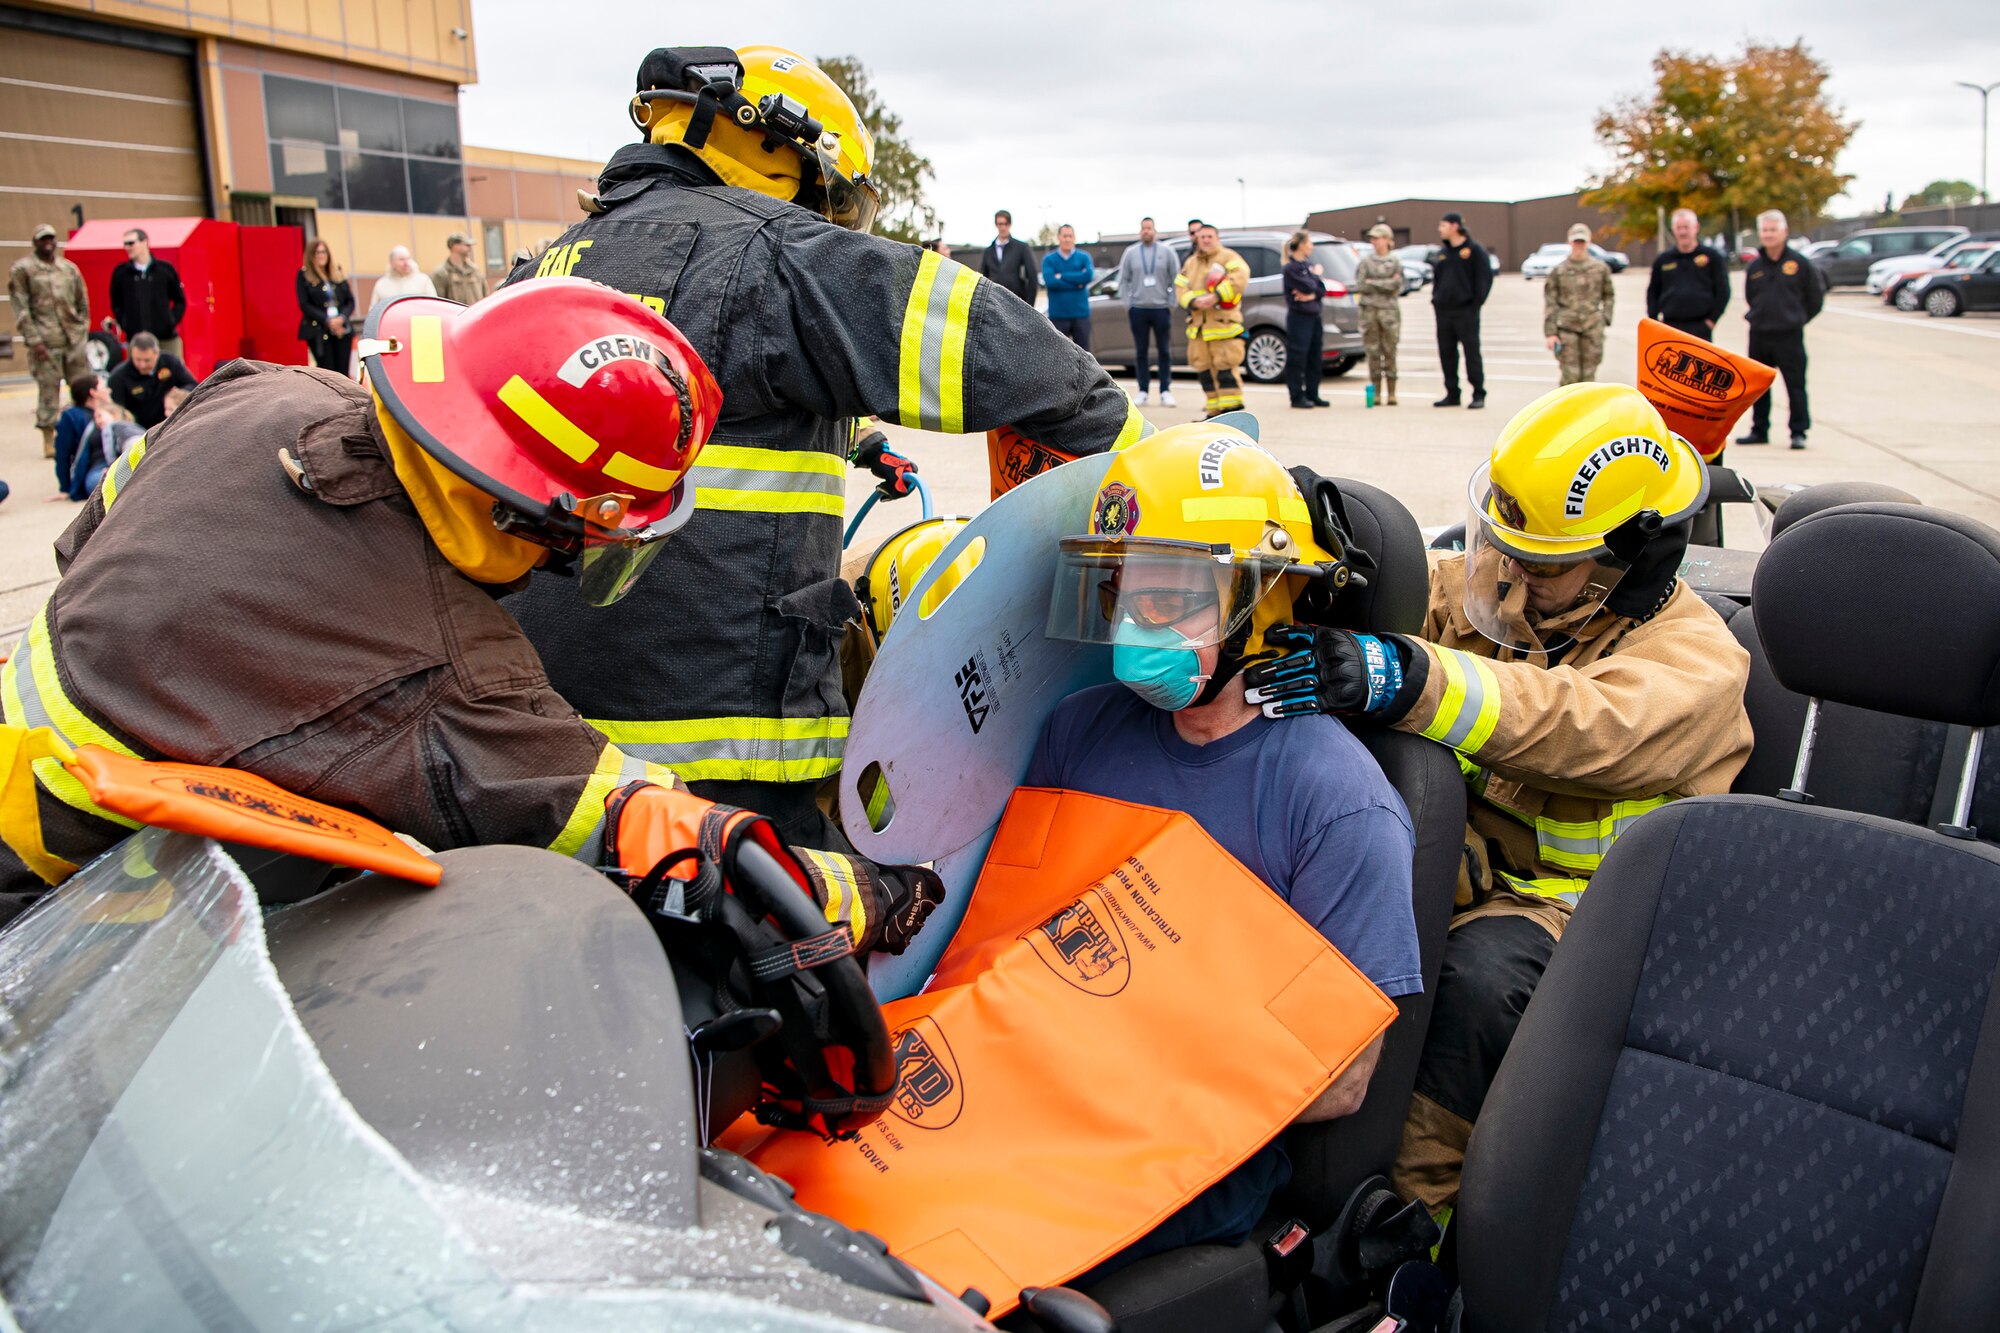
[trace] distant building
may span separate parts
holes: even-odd
[[[1601,246],[1625,251],[1635,266],[1649,264],[1657,248],[1651,241],[1626,246],[1616,243],[1617,216],[1582,203],[1578,192],[1509,202],[1438,199],[1407,199],[1313,212],[1307,220],[1307,227],[1356,240],[1378,222],[1391,226],[1397,245],[1437,242],[1437,223],[1443,212],[1458,211],[1464,218],[1467,231],[1499,259],[1503,270],[1517,270],[1524,259],[1545,243],[1562,241],[1568,227],[1579,220],[1591,226]]]
[[[458,103],[460,87],[477,81],[470,0],[312,0],[308,3],[126,3],[121,0],[37,0],[34,10],[0,3],[0,125],[0,269],[26,253],[34,225],[46,221],[66,233],[87,219],[199,216],[294,225],[327,238],[354,280],[363,310],[392,245],[407,245],[426,272],[445,258],[445,236],[462,229],[475,238],[475,259],[497,281],[515,250],[554,237],[580,216],[574,190],[592,182],[600,164],[462,145]],[[13,329],[12,310],[0,304],[0,333]]]

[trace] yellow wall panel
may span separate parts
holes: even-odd
[[[352,46],[364,50],[380,50],[380,45],[375,0],[344,0],[343,7],[347,39]]]
[[[307,0],[307,19],[311,36],[318,39],[344,45],[347,39],[342,14],[343,6],[339,0]]]
[[[457,84],[476,82],[471,12],[466,0],[38,0],[41,5],[109,19],[248,42],[264,48],[297,51]],[[467,30],[466,40],[451,35],[454,27]]]
[[[382,51],[390,53],[408,52],[409,46],[407,8],[400,0],[380,0],[376,7],[379,42]]]

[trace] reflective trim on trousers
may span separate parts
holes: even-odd
[[[1587,873],[1594,873],[1617,840],[1637,819],[1675,799],[1667,794],[1655,797],[1614,803],[1610,816],[1594,821],[1558,821],[1538,817],[1534,822],[1539,856],[1544,863]]]
[[[964,432],[963,367],[971,301],[979,280],[971,270],[930,250],[923,252],[904,312],[900,343],[898,422],[903,425],[948,433]]]
[[[717,717],[661,721],[585,719],[626,752],[664,766],[687,782],[717,780],[784,782],[816,781],[839,770],[851,721],[844,715],[812,718]]]
[[[1485,660],[1475,655],[1426,644],[1444,674],[1444,689],[1435,715],[1418,733],[1462,753],[1474,753],[1490,739],[1499,715],[1500,695],[1497,679]]]
[[[687,477],[696,490],[696,509],[742,512],[815,513],[841,517],[845,506],[845,461],[836,455],[814,451],[777,449],[735,445],[711,444],[704,448]]]
[[[6,724],[30,728],[48,726],[72,748],[90,743],[129,757],[140,756],[80,711],[64,694],[49,639],[46,601],[21,637],[0,674],[0,700]],[[43,757],[31,762],[38,783],[53,796],[79,812],[137,830],[139,823],[101,808],[90,799],[81,780],[70,773],[57,758]]]
[[[548,846],[550,850],[593,866],[602,862],[607,799],[618,789],[634,781],[651,780],[664,785],[673,785],[673,776],[662,767],[624,753],[615,745],[606,744],[600,753],[595,770],[588,778],[562,830]]]

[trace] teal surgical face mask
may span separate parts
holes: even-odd
[[[1183,637],[1170,628],[1141,626],[1128,622],[1117,629],[1113,653],[1113,675],[1146,702],[1165,711],[1180,711],[1194,702],[1208,677],[1202,670],[1199,656]]]

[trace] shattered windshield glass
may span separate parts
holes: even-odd
[[[0,936],[0,1260],[0,1329],[12,1318],[25,1330],[476,1328],[851,1329],[861,1311],[902,1327],[943,1327],[934,1308],[840,1289],[848,1319],[819,1315],[711,1277],[730,1263],[765,1275],[785,1257],[763,1240],[767,1215],[713,1210],[706,1228],[627,1228],[431,1181],[416,1172],[343,1098],[297,1017],[269,957],[254,889],[213,842],[146,830],[95,863]],[[612,1282],[586,1260],[607,1250],[645,1255],[647,1275]]]

